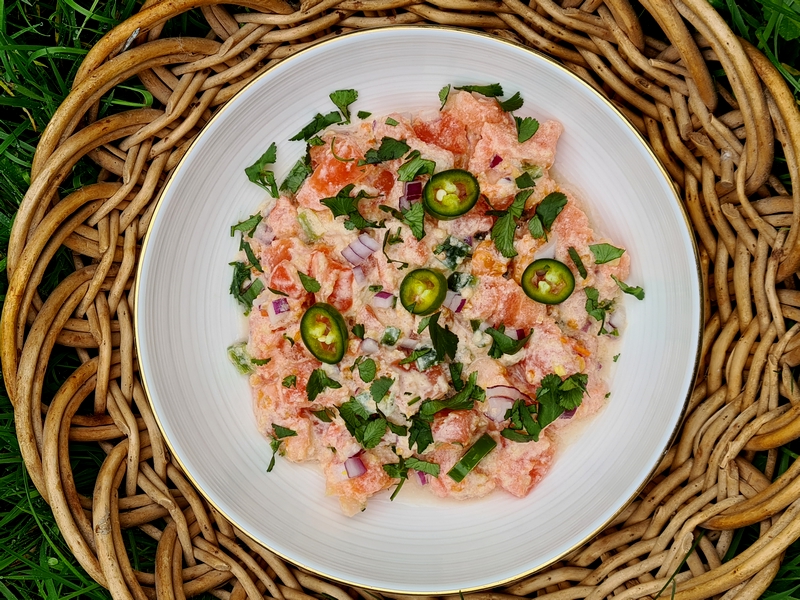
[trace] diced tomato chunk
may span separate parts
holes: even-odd
[[[468,142],[465,125],[449,113],[444,113],[440,119],[432,122],[428,121],[416,121],[413,126],[415,132],[420,139],[426,143],[433,144],[457,154],[461,154],[467,151],[468,147]]]

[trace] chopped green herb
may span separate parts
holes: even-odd
[[[386,254],[386,248],[387,244],[390,245],[398,242],[393,240],[403,241],[399,234],[401,230],[398,226],[397,232],[393,235],[389,229],[384,236],[382,247],[383,253],[389,264],[395,263],[399,265],[397,270],[402,270],[408,267],[408,263],[393,259]]]
[[[290,437],[297,436],[297,432],[289,428],[283,427],[277,424],[273,424],[273,428],[274,436],[279,439]]]
[[[500,216],[492,228],[491,233],[491,238],[494,242],[499,252],[506,258],[512,258],[517,255],[514,245],[514,238],[517,225],[517,221],[522,215],[527,200],[533,192],[532,187],[521,191],[517,193],[514,200],[506,211],[498,211]]]
[[[472,372],[462,389],[452,396],[438,400],[425,400],[421,405],[417,416],[430,422],[432,421],[435,414],[445,409],[454,410],[469,410],[473,408],[475,401],[483,401],[485,398],[485,390],[476,384],[477,378],[477,372]]]
[[[620,354],[616,354],[613,358],[613,362],[617,362],[620,356]]]
[[[371,415],[363,405],[352,396],[348,401],[342,404],[339,408],[339,413],[344,421],[347,428],[350,433],[363,448],[368,449],[377,446],[386,431],[387,421],[383,418],[377,415]]]
[[[519,189],[530,188],[535,187],[535,181],[528,172],[525,172],[514,180]]]
[[[344,119],[344,123],[350,123],[350,118],[349,105],[356,101],[358,97],[358,92],[353,89],[346,89],[332,92],[329,96],[331,100],[339,109]]]
[[[253,215],[246,220],[239,223],[231,227],[231,237],[234,237],[236,231],[239,231],[251,237],[262,218],[259,213]]]
[[[263,269],[259,261],[253,252],[251,247],[249,243],[242,238],[240,241],[240,250],[243,250],[251,266],[255,268],[258,272],[263,272]]]
[[[257,366],[263,366],[267,364],[271,361],[271,358],[267,357],[269,358],[259,359],[254,359],[256,358],[251,359],[252,364],[256,365]]]
[[[290,171],[286,178],[280,186],[280,191],[288,191],[294,194],[298,191],[304,181],[313,172],[307,155],[297,161]]]
[[[329,409],[322,409],[317,411],[312,411],[312,414],[322,421],[328,423],[332,422],[332,416],[329,411]]]
[[[454,389],[457,391],[461,391],[464,386],[464,382],[462,379],[463,363],[459,362],[453,362],[449,364],[449,368],[450,374]]]
[[[376,293],[382,291],[384,286],[380,285],[370,285],[368,288],[370,292]]]
[[[270,446],[273,453],[270,461],[266,471],[268,473],[272,471],[276,463],[276,457],[282,445],[282,441],[276,438],[272,437],[270,440]]]
[[[503,90],[499,82],[494,84],[484,85],[470,85],[455,87],[456,90],[459,90],[471,92],[475,92],[488,97],[498,97],[503,95]]]
[[[422,453],[429,445],[434,442],[430,422],[420,418],[419,413],[412,418],[412,424],[409,430],[409,434],[408,441],[409,449],[413,449],[415,443],[417,447],[417,452]]]
[[[583,262],[580,256],[574,247],[569,247],[568,252],[569,255],[578,270],[579,273],[584,280],[588,274],[585,267]]]
[[[445,360],[448,355],[454,361],[457,350],[458,342],[458,336],[447,327],[443,327],[438,324],[438,320],[441,313],[437,312],[430,316],[428,327],[432,343],[436,352],[437,360],[441,361]]]
[[[524,102],[519,92],[516,92],[513,96],[508,99],[504,101],[499,101],[500,106],[504,112],[512,112],[517,110],[522,107]]]
[[[429,324],[431,318],[431,314],[422,318],[417,328],[417,333],[421,333],[426,329]]]
[[[307,385],[307,396],[309,402],[313,402],[319,394],[323,392],[325,388],[337,389],[342,387],[340,383],[328,377],[323,369],[315,369],[310,376]]]
[[[290,139],[290,141],[296,141],[303,140],[310,141],[311,138],[327,127],[333,124],[337,124],[341,122],[341,114],[337,111],[333,111],[324,115],[319,113],[315,115],[311,122],[306,125],[301,131]]]
[[[325,142],[318,136],[314,136],[307,140],[307,144],[310,146],[321,146],[325,145]]]
[[[372,112],[362,111],[358,111],[357,116],[360,119],[365,119],[371,116]]]
[[[273,142],[262,156],[252,165],[246,168],[245,172],[248,178],[251,182],[255,183],[270,193],[273,198],[278,198],[278,191],[274,173],[265,167],[269,164],[274,164],[276,159],[277,152],[275,143]]]
[[[609,333],[604,326],[607,313],[613,311],[614,305],[613,300],[606,300],[600,301],[599,297],[599,293],[597,289],[588,285],[584,290],[587,297],[585,308],[588,314],[601,323],[601,326],[598,335]]]
[[[385,121],[385,124],[391,126],[395,126],[399,124],[400,123],[396,120],[390,117],[387,117]]]
[[[250,280],[252,272],[251,267],[241,262],[233,262],[229,264],[234,267],[234,271],[232,281],[230,288],[230,292],[238,302],[246,308],[245,314],[249,314],[253,302],[264,289],[264,284],[260,279]]]
[[[405,182],[413,181],[417,177],[423,175],[433,175],[435,168],[435,162],[431,160],[421,158],[420,154],[418,150],[414,150],[406,156],[407,161],[398,170],[398,181]]]
[[[478,319],[471,319],[470,322],[471,328],[473,332],[477,332],[479,328],[482,323],[482,321]]]
[[[435,353],[433,348],[418,348],[413,351],[409,356],[399,361],[399,365],[409,364],[416,361],[418,359],[430,354],[431,353]]]
[[[345,216],[344,226],[348,229],[364,229],[370,227],[376,228],[383,227],[383,225],[365,219],[358,209],[358,204],[361,199],[373,197],[368,196],[364,190],[360,190],[355,197],[350,196],[355,186],[352,182],[340,190],[335,197],[324,198],[319,201],[330,209],[334,217]]]
[[[380,402],[387,393],[389,389],[394,382],[392,378],[384,376],[373,381],[370,387],[370,392],[373,399],[376,403]]]
[[[424,208],[421,202],[414,203],[407,209],[400,211],[386,205],[379,205],[380,209],[390,214],[408,226],[417,240],[421,240],[425,236],[424,223]],[[395,243],[390,240],[390,244]]]
[[[511,355],[515,354],[523,348],[533,333],[533,329],[524,337],[518,341],[504,334],[505,326],[501,324],[497,329],[491,327],[487,328],[485,332],[492,337],[493,343],[488,353],[490,357],[498,359],[504,354]]]
[[[356,323],[352,328],[352,332],[354,336],[360,339],[364,339],[365,332],[365,328],[363,324]]]
[[[296,387],[297,376],[293,374],[294,375],[289,375],[285,377],[282,381],[282,383],[283,387],[287,388],[291,388]]]
[[[382,162],[401,158],[409,151],[410,147],[403,141],[388,137],[383,137],[380,145],[378,149],[369,149],[365,154],[365,158],[357,163],[361,166],[369,164],[377,164]]]
[[[518,142],[523,143],[532,138],[538,130],[539,126],[539,122],[536,119],[529,117],[522,118],[514,116],[518,135]]]
[[[377,370],[376,364],[374,360],[369,358],[357,364],[360,378],[366,383],[371,382],[375,377]]]
[[[555,219],[563,209],[567,202],[567,198],[563,193],[557,192],[553,192],[544,198],[539,204],[536,209],[536,213],[529,223],[529,229],[534,238],[539,238],[546,237],[546,232],[549,232]]]
[[[602,244],[589,245],[590,252],[594,255],[596,264],[604,264],[620,258],[624,254],[625,250],[620,248],[618,248],[606,243],[600,243]]]
[[[303,286],[306,291],[311,293],[315,293],[320,291],[321,287],[320,283],[314,278],[305,274],[298,270],[298,274],[300,278],[301,282]]]
[[[611,275],[612,279],[616,282],[618,286],[624,293],[632,295],[639,300],[644,300],[645,294],[643,288],[636,286],[637,287],[630,286],[623,281],[620,280],[613,275]]]
[[[450,93],[451,86],[448,84],[441,88],[438,94],[438,97],[440,101],[440,111],[444,108]]]
[[[280,290],[274,288],[268,287],[267,289],[274,294],[285,297],[288,297],[288,294]]]

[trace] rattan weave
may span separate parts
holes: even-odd
[[[20,446],[34,484],[48,502],[73,554],[87,572],[117,598],[181,599],[206,591],[226,600],[267,597],[303,600],[324,594],[340,600],[373,595],[329,583],[291,567],[235,530],[199,496],[169,457],[138,379],[131,318],[131,280],[159,190],[195,135],[216,109],[269,65],[313,43],[344,31],[396,24],[434,23],[478,29],[526,44],[556,58],[611,99],[647,137],[679,187],[698,239],[707,292],[701,368],[681,434],[641,496],[595,539],[547,570],[502,590],[471,594],[467,598],[543,597],[552,600],[654,597],[676,571],[675,600],[757,598],[770,585],[786,548],[800,536],[800,460],[772,483],[779,447],[800,436],[800,389],[791,372],[800,362],[800,298],[795,274],[800,268],[800,111],[778,71],[756,49],[736,37],[706,0],[643,0],[634,7],[626,0],[458,0],[305,0],[298,8],[281,0],[240,1],[248,11],[207,0],[156,0],[109,33],[88,53],[69,94],[42,136],[33,165],[30,187],[14,223],[7,260],[10,283],[2,317],[2,370],[13,403]],[[107,452],[91,498],[77,493],[69,461],[72,441],[95,441]],[[114,87],[136,75],[153,95],[157,108],[132,110],[97,120],[99,100]],[[44,374],[55,343],[75,348],[82,362],[46,407],[41,401]],[[154,573],[133,570],[121,532],[134,526],[158,540]],[[46,267],[61,244],[73,250],[75,269],[44,302],[36,292]],[[165,21],[198,6],[212,30],[206,38],[160,38]],[[75,163],[86,155],[101,166],[99,181],[61,199],[57,190]],[[761,534],[750,547],[723,563],[736,529],[757,523]],[[793,194],[771,173],[776,153],[786,158]],[[647,22],[660,32],[652,37],[644,33],[638,16],[647,13]],[[767,451],[763,473],[750,463],[758,451]]]

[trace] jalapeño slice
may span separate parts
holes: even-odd
[[[553,259],[539,259],[531,263],[525,270],[522,276],[521,284],[524,291],[529,297],[535,301],[546,304],[558,304],[566,300],[571,294],[574,289],[574,277],[568,266],[561,262]]]
[[[427,212],[438,219],[445,220],[453,219],[468,212],[477,202],[480,192],[478,181],[469,171],[458,169],[452,169],[437,173],[430,178],[423,190],[422,198],[424,207]]]
[[[447,474],[450,478],[457,482],[461,482],[466,476],[470,472],[476,467],[479,462],[495,448],[497,444],[495,440],[487,434],[483,434],[475,443],[452,468]]]
[[[341,361],[346,349],[348,338],[347,328],[343,318],[336,308],[326,303],[316,303],[307,309],[301,320],[300,331],[303,342],[309,351],[320,361],[329,364],[335,364]]]
[[[431,314],[441,306],[447,293],[447,282],[443,275],[437,271],[430,269],[417,269],[407,274],[401,283],[399,296],[402,304],[410,313],[424,316]]]

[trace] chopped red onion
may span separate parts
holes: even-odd
[[[353,251],[351,247],[348,246],[341,251],[342,256],[349,262],[355,266],[361,265],[364,261],[364,259]]]
[[[380,291],[375,294],[371,303],[375,308],[393,308],[395,301],[395,297],[391,293],[384,291]]]
[[[455,313],[461,312],[464,306],[466,301],[459,293],[448,290],[443,304],[445,306]]]
[[[277,326],[285,317],[289,312],[290,308],[287,299],[282,297],[267,303],[268,316],[273,327]]]
[[[473,242],[473,240],[472,236],[467,236],[464,240],[468,245],[472,246]]]
[[[421,485],[427,485],[428,481],[427,480],[427,474],[421,471],[417,470],[416,471],[417,475]]]
[[[404,195],[409,202],[420,199],[422,195],[422,191],[423,187],[421,181],[413,181],[405,183]]]
[[[359,266],[377,250],[380,248],[380,245],[367,234],[363,232],[357,239],[350,243],[347,247],[343,249],[341,253],[343,257],[355,266]]]
[[[359,266],[354,266],[352,270],[355,281],[359,284],[363,284],[366,280],[366,276],[363,271],[363,269]]]
[[[524,329],[511,329],[505,331],[505,335],[516,341],[518,341],[523,338],[524,338],[526,334]]]
[[[489,397],[487,393],[486,408],[486,415],[495,422],[500,422],[504,421],[506,412],[513,407],[514,399],[504,396],[495,396]]]
[[[375,353],[379,351],[379,343],[375,340],[371,338],[364,338],[360,345],[360,351],[365,354],[371,354]]]
[[[354,478],[364,474],[367,470],[365,466],[359,456],[355,455],[347,459],[344,464],[347,474],[349,478]]]
[[[358,240],[371,251],[375,252],[380,248],[380,244],[377,242],[366,233],[359,234]]]
[[[491,168],[493,168],[499,164],[503,161],[503,158],[496,154],[495,154],[491,160],[489,166]]]
[[[265,245],[271,244],[275,237],[275,233],[265,220],[263,220],[257,225],[252,238]]]
[[[486,389],[486,397],[487,399],[495,397],[506,397],[514,400],[521,399],[526,401],[529,400],[528,396],[523,393],[518,389],[511,386],[503,385],[496,385],[498,386],[493,386]]]
[[[566,411],[562,413],[559,417],[561,419],[570,419],[574,416],[577,411],[577,408],[573,409],[567,410]]]
[[[402,196],[399,200],[399,207],[401,211],[404,211],[410,209],[411,205],[409,201],[406,196]]]
[[[418,340],[407,337],[404,337],[398,341],[397,346],[401,348],[411,350],[415,349],[418,343]]]

